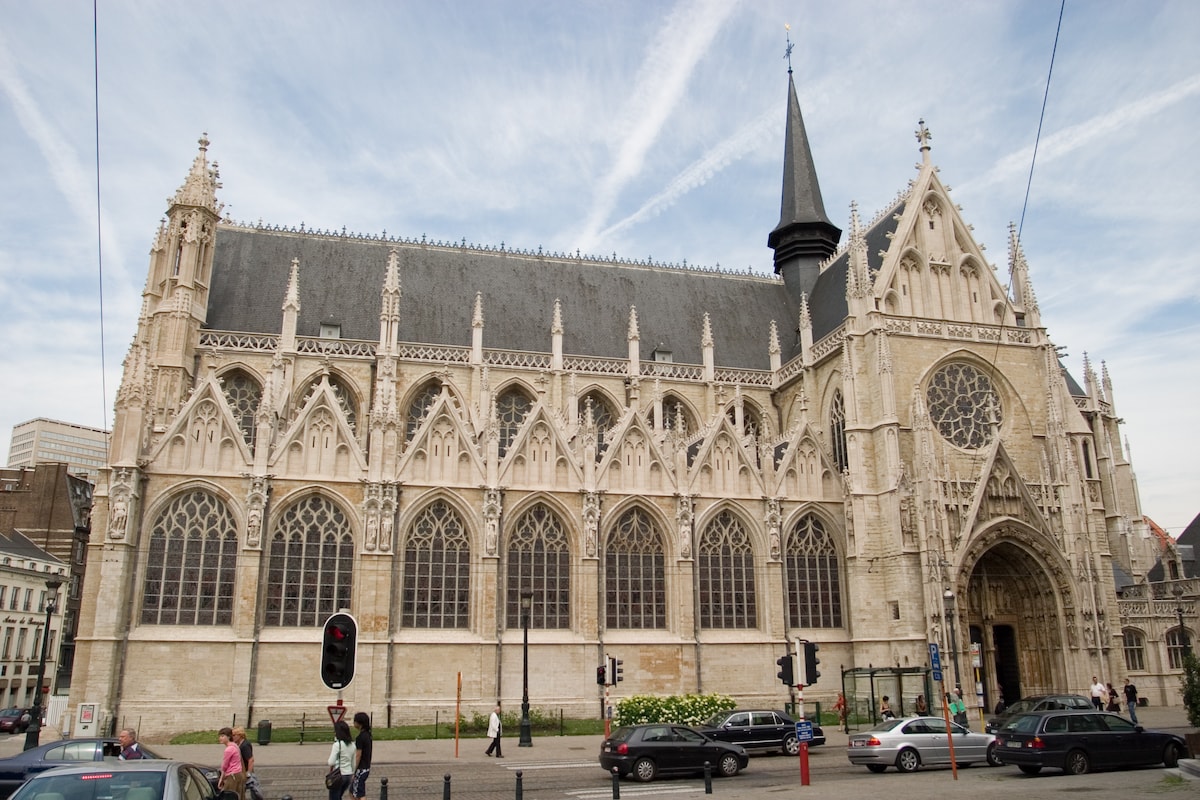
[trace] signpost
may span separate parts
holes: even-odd
[[[796,737],[799,742],[806,743],[810,742],[814,739],[813,726],[813,722],[806,720],[800,720],[795,722]]]
[[[947,741],[951,763],[953,778],[957,781],[957,765],[954,758],[953,737],[948,701],[945,690],[943,673],[938,643],[931,641],[928,645],[933,680],[939,683],[941,691],[943,710],[943,715],[947,730]]]
[[[347,709],[343,704],[341,699],[339,699],[337,705],[333,705],[327,706],[328,712],[331,719],[331,724],[335,724],[338,722],[343,720]]]

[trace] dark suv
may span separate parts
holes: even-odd
[[[799,752],[799,742],[796,736],[795,721],[782,712],[773,710],[753,710],[737,709],[716,714],[696,729],[712,738],[739,745],[747,749],[779,749],[792,756]],[[813,739],[809,742],[810,746],[823,745],[826,740],[823,730],[814,723],[813,728]]]
[[[985,732],[995,734],[1011,719],[1020,714],[1039,711],[1066,710],[1092,710],[1093,706],[1090,699],[1081,695],[1071,694],[1054,694],[1027,697],[1017,701],[1008,706],[1003,712],[988,719],[985,726]]]

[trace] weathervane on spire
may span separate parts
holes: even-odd
[[[928,150],[930,146],[929,142],[932,137],[931,133],[926,126],[923,119],[919,119],[919,127],[914,133],[920,145],[921,150]]]
[[[785,36],[787,41],[785,54],[784,58],[788,61],[788,72],[790,76],[792,72],[791,56],[794,45],[790,40],[790,24],[785,24]]]

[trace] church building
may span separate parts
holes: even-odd
[[[452,719],[459,692],[464,714],[521,702],[523,636],[527,633],[530,704],[551,714],[596,715],[605,691],[594,678],[607,655],[624,662],[613,696],[722,692],[745,704],[781,707],[788,698],[775,662],[803,640],[819,643],[821,678],[804,696],[830,704],[848,670],[928,668],[930,643],[940,643],[943,666],[977,704],[1052,691],[1085,692],[1095,674],[1117,682],[1127,675],[1117,581],[1141,581],[1154,562],[1142,553],[1147,532],[1107,370],[1085,362],[1081,383],[1066,373],[1046,332],[1021,244],[1010,230],[1006,265],[990,264],[937,173],[925,124],[919,124],[917,177],[871,220],[852,209],[845,234],[827,217],[795,88],[789,74],[780,220],[762,220],[774,275],[418,239],[242,224],[222,217],[218,171],[205,138],[154,239],[140,315],[116,401],[110,465],[98,482],[71,699],[150,734],[320,717],[336,697],[319,675],[323,622],[342,609],[358,620],[357,664],[343,701],[381,725]],[[1154,632],[1137,683],[1155,704],[1174,702]],[[919,686],[905,682],[900,700],[906,709]]]

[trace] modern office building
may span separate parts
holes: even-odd
[[[68,464],[72,474],[85,474],[90,482],[95,483],[100,471],[107,463],[110,431],[43,418],[38,418],[13,426],[8,463],[8,467],[20,467],[43,463],[62,462]]]

